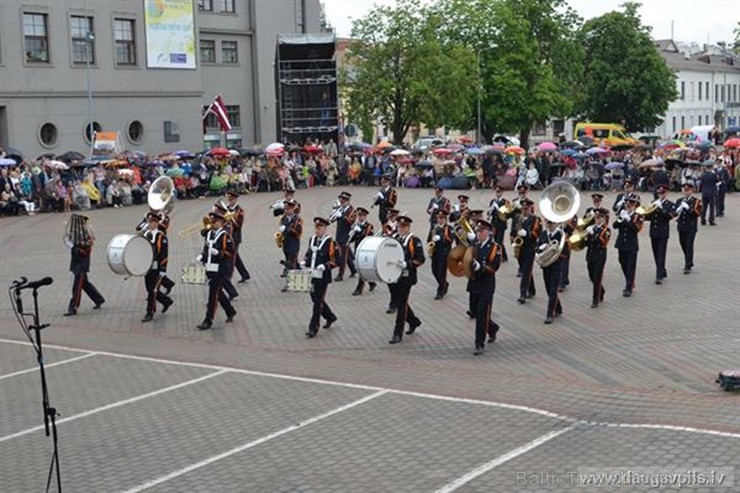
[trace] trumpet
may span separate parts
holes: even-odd
[[[637,208],[635,212],[640,215],[644,217],[649,216],[656,212],[656,211],[662,207],[663,202],[662,198],[658,200],[653,202],[647,206],[641,206]]]
[[[521,206],[517,201],[516,203],[510,202],[498,208],[498,216],[501,221],[506,221],[512,217],[513,215],[518,214],[521,210]]]
[[[277,248],[282,249],[282,248],[284,244],[284,234],[279,231],[275,233],[274,237],[276,244]]]

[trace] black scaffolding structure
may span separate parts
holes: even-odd
[[[331,139],[338,143],[339,121],[337,79],[337,70],[335,56],[335,39],[333,34],[293,34],[278,36],[276,74],[278,102],[277,109],[278,134],[282,142],[305,143],[309,138],[313,142],[327,141]]]

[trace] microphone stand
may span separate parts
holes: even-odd
[[[45,433],[47,437],[50,436],[50,429],[53,442],[53,453],[47,478],[46,492],[49,492],[54,470],[56,470],[57,493],[62,493],[60,466],[59,465],[58,438],[56,423],[57,412],[55,408],[50,406],[48,389],[45,372],[41,334],[42,329],[49,327],[49,324],[40,324],[39,316],[38,293],[38,287],[34,287],[32,292],[34,303],[33,324],[28,328],[34,331],[35,335],[35,342],[34,349],[36,353],[40,371],[42,394],[42,401]],[[16,297],[16,301],[20,301],[20,289],[16,289],[15,293]],[[25,315],[21,312],[21,316]]]

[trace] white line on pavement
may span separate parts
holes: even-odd
[[[297,430],[362,404],[388,393],[388,390],[381,390],[367,396],[308,419],[300,423],[285,428],[240,446],[219,454],[210,457],[204,460],[185,467],[127,490],[123,493],[137,493],[195,470],[254,447],[278,437]]]
[[[143,361],[231,372],[241,374],[286,380],[335,386],[373,391],[383,390],[394,394],[460,403],[486,406],[504,409],[522,411],[569,422],[597,426],[632,428],[641,428],[684,432],[736,438],[740,438],[740,433],[690,427],[646,423],[642,424],[599,422],[580,419],[537,408],[498,402],[408,391],[389,388],[335,381],[249,370],[214,365],[157,358],[102,351],[94,351],[96,355],[115,357]],[[87,350],[58,345],[45,345],[45,347],[70,351],[91,352]],[[12,340],[0,338],[0,343],[12,343],[30,346],[30,342]]]
[[[61,365],[76,361],[87,358],[96,354],[97,353],[88,353],[79,356],[56,362],[44,365],[45,369],[52,367]],[[36,371],[38,371],[38,367],[34,367],[29,369],[17,371],[9,374],[1,375],[0,380]]]
[[[435,493],[451,493],[476,478],[511,460],[516,458],[571,430],[576,425],[574,424],[569,427],[553,431],[541,436],[530,442],[522,446],[512,450],[474,469],[450,483],[437,490]]]
[[[225,370],[220,370],[200,377],[144,394],[127,399],[115,402],[58,420],[57,425],[83,418],[118,407],[133,403],[141,400],[185,387],[214,377],[228,372]],[[0,438],[0,443],[17,438],[36,431],[44,429],[44,425],[40,425],[9,435]]]

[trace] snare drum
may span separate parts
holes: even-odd
[[[193,263],[185,265],[182,269],[181,281],[186,284],[205,284],[207,281],[206,270],[204,265],[200,263]]]
[[[355,264],[362,278],[367,281],[374,282],[394,283],[398,280],[402,273],[402,268],[397,264],[405,259],[402,245],[394,239],[386,237],[368,236],[361,241],[356,250],[355,255]]]
[[[309,292],[311,288],[312,270],[287,270],[287,291],[304,292]]]
[[[113,237],[110,241],[107,247],[107,258],[108,264],[113,272],[120,275],[133,276],[143,276],[150,270],[153,259],[153,252],[151,243],[144,236],[136,235],[121,234]]]

